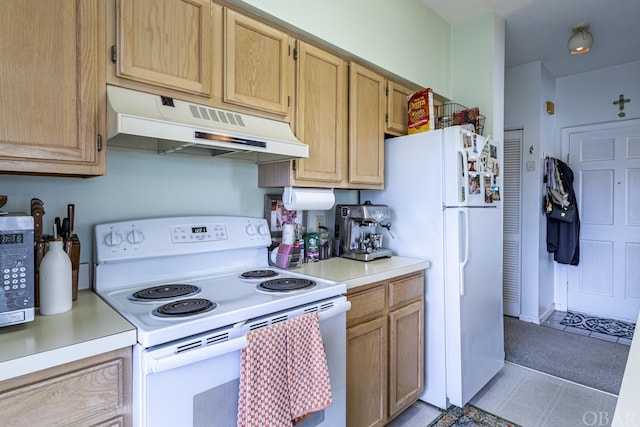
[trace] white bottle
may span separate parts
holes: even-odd
[[[39,269],[39,292],[40,314],[45,315],[53,315],[63,313],[72,308],[72,268],[70,258],[63,249],[63,240],[59,238],[49,242],[48,250],[41,262]]]

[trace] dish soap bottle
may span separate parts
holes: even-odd
[[[47,251],[41,262],[39,270],[39,292],[40,314],[45,315],[53,315],[63,313],[72,308],[72,265],[69,257],[63,249],[63,241],[60,237],[49,242]]]

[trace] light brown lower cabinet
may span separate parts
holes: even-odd
[[[349,291],[347,296],[353,307],[347,314],[347,426],[352,427],[385,425],[416,401],[424,390],[424,272],[419,272],[365,285]]]
[[[60,426],[123,427],[131,425],[131,347],[121,349],[0,382],[0,423],[4,426],[45,426],[49,427]]]

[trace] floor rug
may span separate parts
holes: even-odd
[[[469,426],[488,427],[521,427],[516,424],[508,421],[469,404],[462,408],[452,406],[445,411],[432,422],[427,427],[465,427]]]
[[[560,323],[563,325],[570,326],[594,332],[597,332],[613,336],[632,339],[636,324],[610,319],[600,318],[576,312],[568,312],[564,319]]]
[[[558,330],[553,328],[522,321],[510,316],[504,316],[505,336],[505,357],[507,361],[580,384],[618,395],[629,351],[630,346],[570,332]]]

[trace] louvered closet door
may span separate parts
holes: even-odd
[[[521,303],[521,152],[522,130],[505,132],[504,141],[503,216],[503,292],[504,314],[511,316],[519,316]]]

